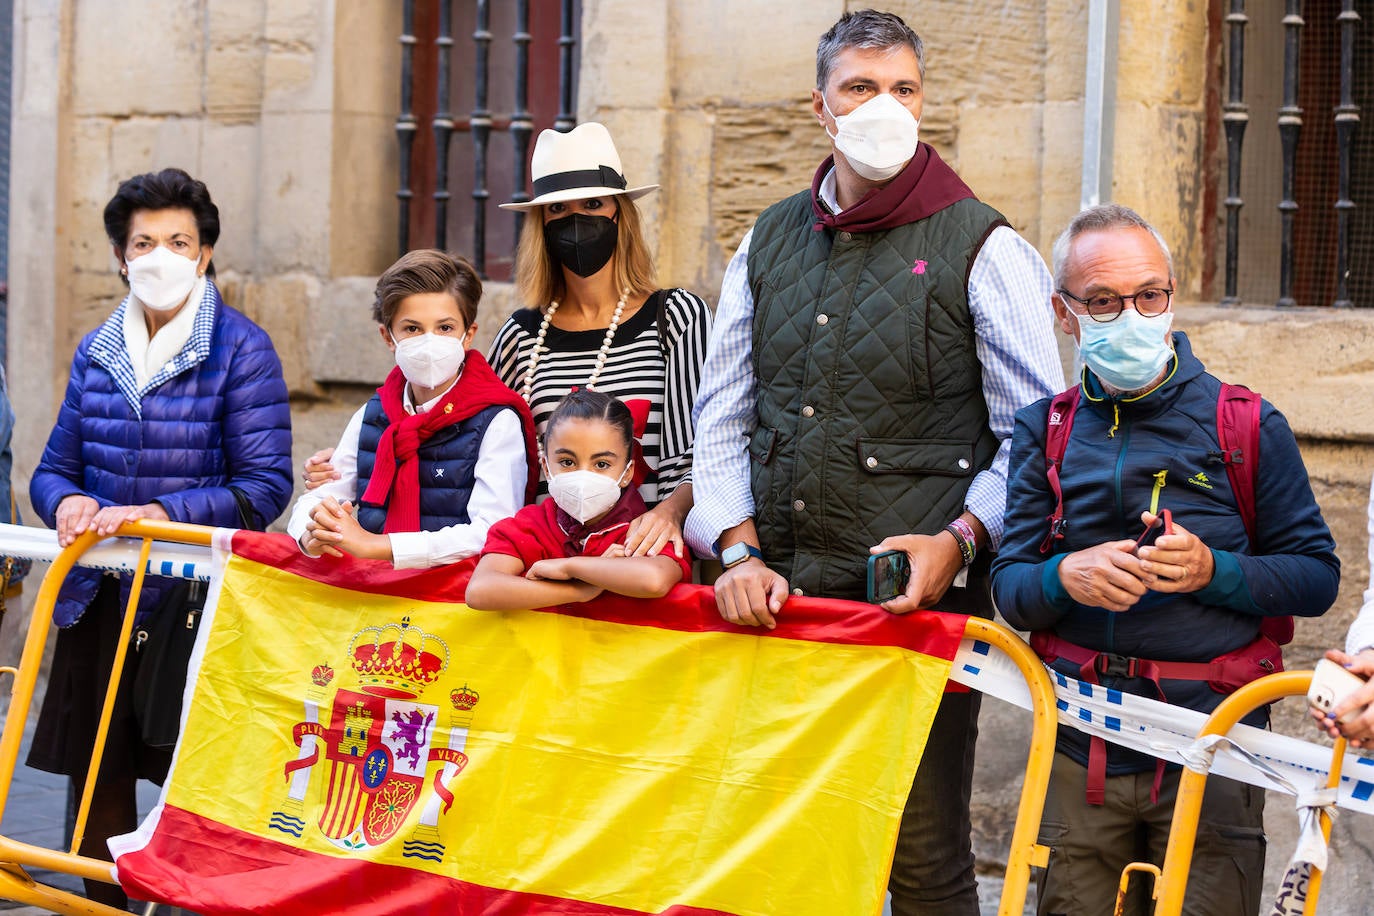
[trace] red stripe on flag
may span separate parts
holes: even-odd
[[[719,632],[854,645],[894,646],[944,659],[952,659],[962,638],[967,616],[934,612],[893,615],[874,605],[847,600],[789,597],[773,630],[735,625],[722,620],[717,610],[713,588],[680,584],[663,599],[645,600],[605,594],[590,602],[545,609],[571,617],[689,632]],[[286,535],[241,531],[234,534],[233,549],[238,556],[327,585],[372,594],[388,595],[432,602],[460,603],[475,563],[471,560],[425,570],[396,570],[389,563],[351,558],[308,558]]]
[[[117,863],[122,886],[135,897],[182,907],[210,916],[237,916],[384,913],[402,916],[448,913],[464,916],[648,916],[647,912],[592,902],[492,888],[405,867],[308,852],[243,832],[172,806],[165,806],[151,841],[143,849],[120,856]],[[723,911],[676,905],[660,910],[660,916],[731,916]],[[448,863],[455,870],[461,870],[461,863]]]

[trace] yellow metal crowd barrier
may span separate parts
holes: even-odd
[[[36,867],[110,883],[110,863],[76,854],[83,840],[95,779],[99,768],[118,681],[129,642],[136,609],[153,540],[209,546],[214,529],[177,523],[140,520],[124,524],[119,535],[142,538],[142,546],[114,662],[114,674],[108,687],[92,759],[87,772],[70,849],[63,853],[0,836],[0,896],[65,914],[119,914],[125,912],[34,881],[25,869]],[[88,531],[58,555],[44,578],[38,594],[18,669],[8,669],[14,678],[11,700],[0,739],[0,818],[7,803],[24,732],[60,586],[81,555],[102,538]]]
[[[0,836],[0,896],[63,914],[100,914],[116,916],[125,912],[34,881],[27,870],[35,867],[89,879],[111,882],[110,863],[77,854],[84,835],[95,778],[100,766],[116,691],[134,621],[134,615],[153,541],[209,546],[215,529],[200,526],[143,520],[126,523],[117,534],[143,540],[123,625],[93,753],[78,810],[70,849],[56,851]],[[1026,643],[1010,630],[986,619],[969,618],[964,635],[988,643],[1009,655],[1025,678],[1032,698],[1033,730],[1025,777],[1009,853],[999,916],[1018,916],[1023,913],[1032,868],[1046,865],[1049,849],[1035,843],[1054,753],[1056,722],[1054,688],[1045,668]],[[13,678],[12,697],[0,739],[0,817],[4,814],[47,640],[59,587],[80,556],[102,538],[88,532],[60,553],[45,576],[37,596],[19,667],[0,669]]]
[[[1181,777],[1164,863],[1155,886],[1156,907],[1154,916],[1178,916],[1182,910],[1207,775],[1190,769],[1185,769]],[[1225,699],[1211,715],[1198,737],[1227,734],[1249,712],[1288,696],[1306,696],[1313,671],[1291,671],[1269,675],[1246,685]],[[1327,787],[1338,786],[1346,749],[1346,741],[1338,738],[1334,743]],[[1310,916],[1315,912],[1321,884],[1321,873],[1314,866],[1308,884],[1304,913]],[[1323,835],[1329,842],[1331,827],[1330,815],[1323,809],[1319,817]]]

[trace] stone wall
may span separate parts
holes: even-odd
[[[353,345],[329,349],[320,344],[338,309],[362,310],[356,333],[373,332],[365,318],[371,288],[359,299],[341,303],[336,278],[376,274],[390,262],[395,239],[395,108],[400,8],[387,0],[198,0],[157,0],[141,5],[137,16],[112,14],[104,4],[56,0],[18,0],[16,8],[14,194],[12,239],[10,317],[14,397],[22,412],[15,445],[20,478],[36,461],[56,411],[75,343],[109,314],[123,292],[101,222],[101,211],[123,177],[177,165],[206,182],[220,209],[222,228],[214,259],[226,300],[269,330],[282,358],[293,399],[303,409],[330,398],[331,365],[356,366]]]

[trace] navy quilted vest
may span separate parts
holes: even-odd
[[[475,483],[475,470],[481,441],[490,422],[504,407],[494,405],[465,420],[438,431],[420,447],[421,530],[433,531],[470,521],[467,508]],[[375,466],[378,442],[388,422],[379,398],[375,393],[366,406],[359,438],[357,481],[358,522],[372,533],[383,533],[387,507],[362,504],[361,497],[366,490]]]

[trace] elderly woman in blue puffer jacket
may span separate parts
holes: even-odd
[[[239,312],[225,305],[213,281],[212,251],[219,234],[219,213],[204,184],[176,168],[124,180],[104,211],[105,228],[131,292],[107,320],[83,339],[75,352],[64,402],[30,486],[31,502],[64,547],[89,529],[108,536],[130,519],[151,519],[230,527],[264,527],[284,510],[292,491],[288,397],[280,362],[267,333]],[[73,778],[79,792],[88,765],[131,578],[78,569],[67,576],[54,614],[60,629],[51,674],[28,763]],[[81,853],[108,860],[105,839],[136,826],[135,781],[165,777],[172,749],[146,744],[130,696],[140,655],[131,651],[121,684]],[[148,578],[138,611],[143,619],[155,611],[174,580]],[[128,905],[118,887],[88,881],[88,896],[116,906]]]

